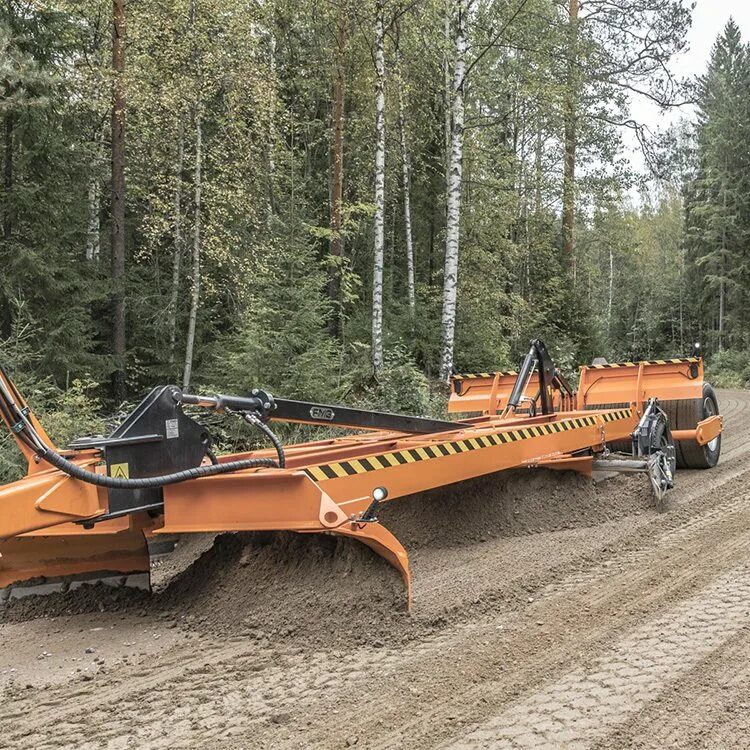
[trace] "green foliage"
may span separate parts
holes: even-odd
[[[27,377],[17,379],[25,398],[55,445],[63,448],[74,438],[87,435],[103,434],[106,430],[101,414],[101,404],[96,395],[99,384],[90,379],[72,381],[69,387],[64,389],[58,388],[48,379],[34,381]],[[0,482],[12,481],[21,478],[25,474],[26,468],[24,459],[14,440],[8,431],[4,429],[0,433]]]
[[[434,413],[436,406],[433,401],[429,381],[412,360],[405,345],[392,345],[388,350],[383,367],[376,379],[372,374],[369,349],[363,346],[355,346],[353,365],[347,373],[344,392],[353,403],[362,408],[377,409],[417,415],[429,415]]]
[[[747,250],[750,240],[750,124],[747,104],[750,99],[750,52],[741,39],[738,26],[731,19],[714,45],[706,74],[699,79],[697,87],[698,119],[695,129],[693,169],[685,183],[686,246],[692,267],[690,273],[691,287],[697,291],[691,308],[700,333],[712,351],[720,351],[724,346],[745,349],[750,345],[750,308],[747,303],[750,284],[750,267]]]
[[[105,423],[101,416],[102,405],[96,394],[99,384],[91,379],[74,379],[66,390],[50,388],[46,396],[45,402],[40,408],[38,415],[50,437],[59,446],[64,446],[77,437],[88,435],[103,434],[106,429]]]
[[[715,354],[709,361],[706,367],[706,379],[716,387],[740,389],[750,387],[750,355],[749,351],[724,350]]]
[[[16,304],[13,314],[12,335],[0,342],[0,363],[12,379],[54,443],[59,447],[65,447],[69,441],[80,436],[92,434],[101,434],[107,430],[101,417],[102,405],[97,394],[100,388],[99,384],[89,376],[74,379],[62,386],[56,384],[53,378],[43,372],[44,360],[35,349],[36,343],[36,324],[30,318],[25,305]],[[12,481],[24,475],[26,468],[24,458],[9,432],[3,426],[0,430],[0,482]]]

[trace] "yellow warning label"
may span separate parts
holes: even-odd
[[[122,478],[129,479],[129,467],[128,463],[110,464],[110,476],[118,478]]]

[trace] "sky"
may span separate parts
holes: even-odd
[[[743,40],[750,43],[750,0],[697,0],[693,15],[692,25],[688,35],[688,47],[686,51],[671,61],[671,69],[678,78],[695,76],[704,72],[710,55],[711,48],[716,38],[723,30],[730,17],[734,18],[741,31]],[[643,97],[634,97],[631,103],[631,114],[635,120],[644,124],[652,130],[662,129],[681,116],[691,116],[691,107],[678,108],[664,112]],[[631,163],[639,169],[643,169],[643,160],[634,138],[629,138],[626,133],[626,141],[631,151]],[[683,0],[687,5],[689,0]]]

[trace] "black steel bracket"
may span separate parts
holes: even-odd
[[[537,339],[531,341],[529,351],[522,362],[512,391],[508,401],[508,407],[515,409],[520,405],[526,387],[536,364],[538,372],[540,387],[539,396],[542,414],[547,415],[553,413],[553,407],[552,392],[554,387],[567,386],[566,390],[570,390],[563,378],[558,373],[544,343]]]

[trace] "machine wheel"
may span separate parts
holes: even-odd
[[[649,477],[656,502],[657,509],[662,512],[665,508],[664,499],[667,491],[673,487],[676,467],[676,458],[674,445],[668,424],[662,418],[654,436],[654,443],[649,460]]]
[[[695,428],[698,423],[707,417],[719,414],[718,401],[713,388],[710,384],[704,382],[702,398],[666,401],[659,404],[668,416],[671,428],[677,430]],[[675,448],[678,468],[706,469],[714,467],[718,463],[721,447],[721,434],[707,444],[702,446],[693,440],[683,441],[675,441]]]

